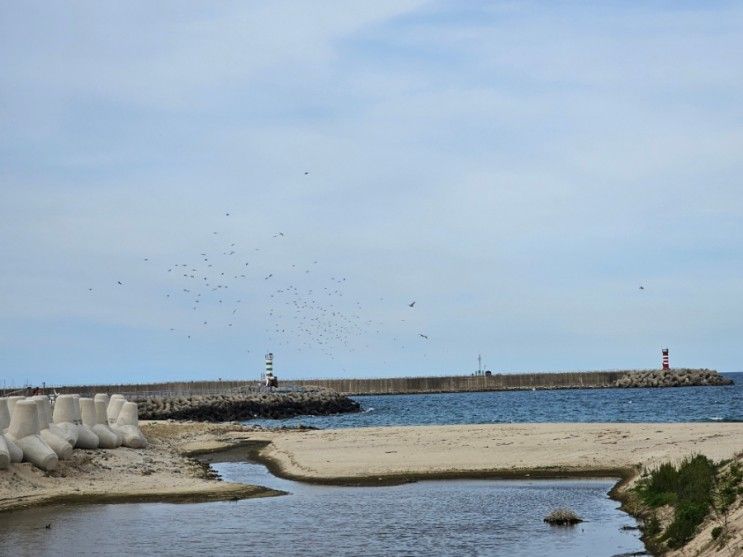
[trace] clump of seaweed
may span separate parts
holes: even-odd
[[[575,512],[567,508],[557,508],[544,518],[544,521],[551,525],[558,526],[571,526],[584,521]]]

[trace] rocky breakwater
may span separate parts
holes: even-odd
[[[302,415],[326,415],[339,413],[358,412],[362,409],[359,404],[346,396],[328,389],[315,389],[293,392],[268,392],[182,397],[151,397],[137,401],[140,418],[150,420],[162,420],[167,419],[220,422],[227,421],[240,421],[258,418],[286,418]]]
[[[705,386],[720,386],[733,384],[732,380],[723,376],[714,370],[702,369],[673,369],[669,370],[654,370],[631,372],[625,374],[617,380],[615,386],[622,388],[643,388],[666,387]]]

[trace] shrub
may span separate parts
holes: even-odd
[[[661,529],[660,522],[657,516],[654,513],[650,518],[646,520],[644,528],[644,533],[649,537],[653,537],[660,533]]]
[[[713,462],[703,455],[697,455],[690,459],[685,459],[680,466],[678,471],[677,488],[676,492],[679,502],[686,501],[691,501],[699,503],[706,503],[707,509],[712,498],[716,473],[716,468]]]
[[[677,468],[669,463],[661,465],[639,484],[637,491],[643,501],[648,505],[654,507],[670,504],[675,506],[673,522],[669,525],[662,539],[666,540],[669,547],[674,548],[681,547],[692,538],[698,526],[705,518],[709,512],[715,497],[715,480],[717,469],[713,462],[703,455],[698,455],[684,459]],[[646,534],[651,538],[660,533],[660,525],[654,515],[646,525]],[[732,475],[740,472],[736,469]]]
[[[723,531],[723,527],[721,526],[717,526],[712,529],[711,534],[712,539],[715,540],[721,535]]]
[[[678,548],[682,546],[694,536],[697,526],[703,521],[707,514],[710,506],[701,502],[689,501],[682,501],[677,504],[674,515],[674,520],[669,526],[665,535],[669,547],[674,548]]]
[[[650,506],[655,507],[674,503],[676,499],[676,494],[678,483],[678,472],[672,464],[668,463],[664,463],[657,469],[651,472],[648,478],[643,481],[638,491],[643,501]]]

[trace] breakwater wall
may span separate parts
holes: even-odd
[[[350,395],[464,392],[543,389],[620,388],[647,388],[697,386],[716,386],[732,384],[731,380],[724,377],[714,370],[700,369],[676,369],[672,370],[631,370],[586,372],[501,374],[465,376],[413,377],[362,379],[321,379],[292,381],[296,386],[329,388],[338,392]]]
[[[613,386],[627,372],[615,371],[600,372],[535,373],[523,374],[504,374],[457,376],[433,376],[365,379],[330,379],[292,380],[293,384],[305,387],[326,387],[349,395],[461,392],[507,390],[578,388],[605,388]]]
[[[312,389],[318,387],[327,388],[346,395],[456,392],[546,389],[615,388],[696,386],[713,386],[733,383],[713,369],[684,369],[666,370],[627,370],[564,372],[509,373],[486,375],[463,375],[351,379],[297,379],[285,380],[279,377],[281,390],[288,385],[290,390]],[[185,397],[226,395],[252,392],[257,393],[263,390],[257,380],[197,381],[133,384],[83,385],[76,386],[48,388],[42,394],[61,393],[80,393],[83,397],[100,392],[120,393],[137,400],[142,400],[151,397]]]

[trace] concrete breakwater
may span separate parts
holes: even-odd
[[[256,418],[287,418],[300,415],[325,415],[360,411],[360,405],[346,396],[327,389],[309,389],[304,391],[288,392],[276,392],[242,393],[223,395],[160,397],[150,397],[138,400],[139,415],[142,419],[155,420],[171,419],[178,420],[208,421],[217,422],[246,420]]]
[[[634,370],[612,371],[481,375],[466,376],[410,377],[366,379],[320,379],[291,381],[294,385],[306,387],[324,387],[349,395],[378,394],[401,394],[546,389],[620,388],[672,387],[691,386],[715,386],[732,384],[731,380],[721,375],[716,370],[700,369],[674,369],[672,370]]]

